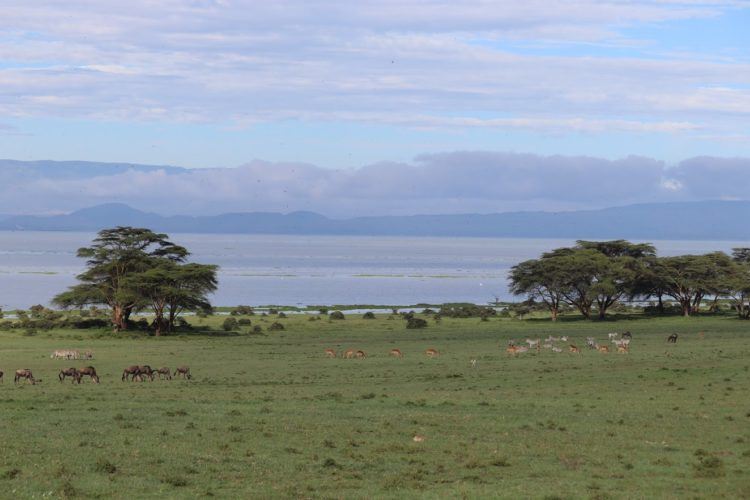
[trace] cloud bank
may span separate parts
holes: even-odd
[[[554,156],[478,151],[458,151],[418,156],[411,162],[382,162],[353,169],[332,169],[305,163],[276,163],[257,160],[235,168],[185,169],[170,167],[85,163],[25,162],[0,161],[0,213],[59,213],[107,202],[121,202],[163,214],[215,214],[240,211],[262,211],[283,212],[310,210],[334,217],[348,217],[356,215],[399,215],[441,213],[486,213],[519,210],[558,210],[596,208],[634,203],[712,199],[750,199],[750,158],[695,157],[672,165],[650,158],[633,156],[617,160],[578,156]]]

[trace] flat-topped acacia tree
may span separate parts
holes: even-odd
[[[211,307],[205,296],[216,289],[216,266],[184,263],[189,255],[188,249],[170,242],[166,234],[156,233],[149,229],[124,226],[101,230],[90,246],[78,249],[77,256],[86,259],[87,269],[76,278],[81,282],[53,298],[53,304],[66,308],[90,305],[105,305],[110,308],[113,327],[116,331],[127,330],[129,317],[133,312],[151,307],[156,314],[155,327],[160,334],[165,325],[163,315],[165,308],[157,309],[155,304],[170,303],[170,328],[177,313],[185,306],[205,308]],[[169,295],[163,300],[154,300],[160,292]]]

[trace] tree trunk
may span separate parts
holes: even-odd
[[[558,317],[559,311],[557,306],[554,306],[550,308],[551,316],[551,320],[553,321],[557,321]]]
[[[116,305],[112,307],[112,321],[115,333],[116,332],[122,331],[127,329],[127,322],[124,309],[121,305]]]
[[[663,314],[664,312],[663,296],[662,293],[659,293],[658,296],[658,300],[657,311],[660,313],[658,314]]]
[[[682,314],[685,318],[686,317],[690,316],[691,310],[690,299],[688,298],[689,299],[680,301],[682,308]]]

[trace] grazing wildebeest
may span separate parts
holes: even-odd
[[[36,381],[30,369],[20,369],[15,371],[14,383],[18,383],[19,380],[24,379],[28,382],[35,386]]]
[[[136,378],[140,378],[140,366],[134,365],[126,368],[123,372],[121,380],[124,381],[130,377],[133,382]]]
[[[79,382],[80,378],[80,373],[76,368],[72,367],[71,368],[60,370],[58,377],[61,384],[67,376],[72,378],[72,383]]]
[[[142,381],[143,379],[142,375],[148,376],[152,382],[154,379],[154,370],[148,365],[141,365],[137,368],[139,368],[139,377]]]
[[[174,372],[174,376],[180,375],[184,378],[189,379],[193,378],[192,377],[190,372],[190,368],[186,366],[179,366]]]
[[[163,367],[156,370],[155,371],[161,381],[163,375],[167,380],[171,380],[172,378],[171,372],[169,368],[167,367]]]
[[[667,338],[667,342],[670,343],[676,343],[678,338],[678,334],[674,333]]]
[[[399,358],[403,358],[403,355],[400,349],[394,348],[396,349],[391,349],[389,353],[390,356]]]
[[[98,376],[94,367],[88,366],[78,370],[79,374],[78,383],[80,384],[83,376],[89,376],[93,382],[98,384],[100,381]]]

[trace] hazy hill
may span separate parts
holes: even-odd
[[[750,216],[750,201],[705,201],[697,202],[634,205],[596,210],[564,212],[516,212],[489,214],[434,215],[363,217],[339,220],[308,212],[294,212],[286,214],[258,212],[246,213],[231,213],[214,216],[165,216],[140,211],[123,204],[108,204],[82,209],[66,215],[50,216],[13,216],[0,219],[0,230],[92,231],[116,225],[143,226],[166,232],[268,234],[418,236],[522,237],[539,238],[621,238],[644,239],[709,239],[742,240],[750,239],[750,232],[743,225]]]

